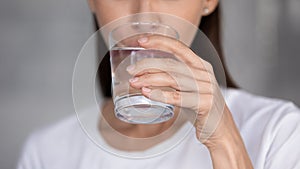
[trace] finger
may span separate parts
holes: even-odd
[[[201,69],[203,70],[212,71],[210,63],[204,60],[193,52],[190,48],[181,42],[173,38],[165,36],[159,35],[153,35],[151,36],[143,37],[138,40],[140,46],[145,48],[148,49],[155,49],[165,51],[172,54],[178,58],[180,60],[188,64]],[[209,72],[212,73],[214,72]]]
[[[158,73],[144,74],[143,75],[135,77],[129,80],[131,86],[135,88],[140,89],[143,87],[149,87],[147,88],[158,87],[168,87],[174,89],[174,90],[178,90],[182,92],[197,92],[203,94],[207,94],[212,93],[212,89],[211,88],[212,84],[210,83],[198,81],[189,77],[178,74],[173,74],[162,72]]]
[[[145,58],[128,67],[127,68],[128,73],[135,76],[140,76],[143,74],[150,73],[158,73],[163,72],[180,74],[194,79],[207,82],[211,82],[214,75],[213,75],[206,71],[198,69],[193,69],[189,67],[185,63],[169,58]]]
[[[211,105],[212,99],[212,95],[210,94],[203,94],[199,95],[198,93],[187,92],[175,91],[166,91],[158,89],[151,89],[143,86],[142,90],[142,94],[146,97],[153,100],[169,104],[176,106],[187,108],[194,110],[196,112],[208,112],[205,110],[209,110]]]

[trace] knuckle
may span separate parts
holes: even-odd
[[[212,63],[206,62],[205,66],[208,71],[213,71],[213,66],[210,64]]]
[[[145,80],[148,80],[152,77],[151,74],[147,73],[146,72],[143,76],[144,81]]]
[[[177,61],[175,61],[175,60],[170,58],[166,58],[164,61],[164,63],[170,70],[174,70],[178,65]]]
[[[179,75],[177,74],[171,74],[173,75],[169,78],[172,84],[172,87],[182,86],[182,82],[179,78]]]
[[[173,80],[177,81],[179,79],[179,75],[177,73],[169,72],[171,73],[166,73],[165,77],[171,80]]]
[[[214,75],[210,75],[208,76],[209,80],[211,86],[212,84],[212,88],[218,83]]]
[[[210,83],[210,84],[208,88],[208,92],[209,94],[213,94],[214,92],[214,85]]]
[[[143,84],[146,86],[152,86],[151,83],[151,81],[153,77],[151,74],[147,73],[145,73],[142,77]]]
[[[176,102],[180,101],[181,97],[179,92],[177,91],[176,91],[172,93],[172,99]]]
[[[204,67],[207,71],[209,71],[213,70],[213,67],[211,63],[207,61],[202,59],[202,63]]]
[[[180,94],[176,91],[171,93],[167,92],[163,92],[163,95],[166,100],[166,103],[171,104],[175,104],[175,105],[179,103],[180,103]]]
[[[185,48],[185,44],[184,46],[183,43],[177,40],[175,40],[174,43],[174,47],[180,49],[181,49]]]

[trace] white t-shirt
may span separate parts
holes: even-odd
[[[150,158],[142,159],[133,159],[117,156],[100,149],[83,133],[75,115],[53,126],[34,133],[30,136],[25,145],[18,165],[18,169],[121,169],[146,169],[150,168],[163,169],[174,169],[178,168],[193,169],[209,169],[213,167],[208,149],[196,139],[195,132],[190,132],[188,136],[179,144],[174,148],[167,152]],[[241,90],[229,89],[226,94],[225,100],[234,118],[236,124],[240,132],[253,165],[255,169],[300,169],[300,111],[293,103],[280,100],[256,96]]]

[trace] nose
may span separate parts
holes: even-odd
[[[155,23],[160,23],[160,18],[158,14],[153,12],[156,12],[155,5],[155,1],[151,0],[136,0],[136,3],[134,13],[136,14],[134,18],[135,22],[145,22],[150,23],[148,22]]]
[[[136,12],[140,13],[147,12],[152,12],[153,8],[153,0],[139,0],[135,1],[137,2],[137,9],[138,11]]]

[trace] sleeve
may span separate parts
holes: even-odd
[[[299,109],[293,113],[289,113],[285,115],[278,121],[277,126],[273,135],[273,139],[267,154],[264,169],[300,169],[300,111]]]
[[[37,138],[37,134],[32,134],[27,140],[24,145],[17,165],[17,169],[43,169],[42,165],[41,164],[40,156],[38,151]]]

